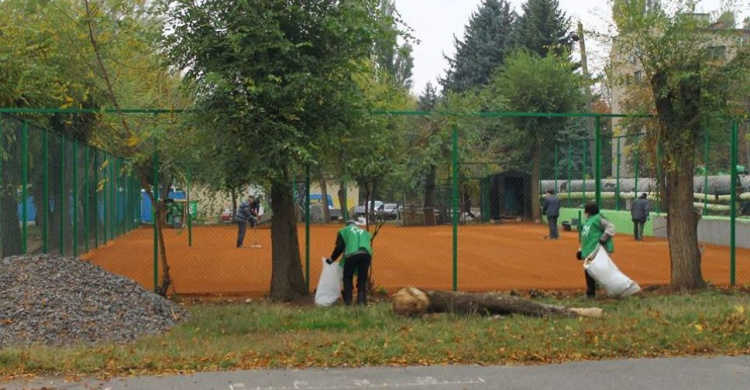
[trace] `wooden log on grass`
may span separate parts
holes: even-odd
[[[497,293],[473,293],[438,291],[425,291],[412,287],[405,287],[393,295],[393,310],[398,314],[412,316],[425,314],[429,312],[440,312],[470,314],[498,314],[502,315],[515,314],[538,317],[576,317],[581,316],[598,318],[602,316],[602,308],[568,308],[563,306],[543,304],[518,297]]]

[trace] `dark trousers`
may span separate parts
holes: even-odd
[[[596,291],[596,281],[589,275],[587,271],[584,271],[585,275],[587,289],[586,292],[586,296],[591,298],[595,297]]]
[[[357,303],[362,304],[366,304],[367,284],[367,279],[371,262],[371,255],[364,253],[362,254],[357,254],[347,258],[344,265],[343,280],[343,297],[345,305],[351,305],[353,294],[353,279],[355,271],[357,271],[357,284],[358,298]]]
[[[645,223],[645,221],[641,221],[639,220],[633,219],[634,229],[634,239],[637,241],[641,241],[643,238],[643,234]]]
[[[553,239],[555,239],[559,238],[558,225],[557,226],[558,216],[548,216],[547,219],[548,219],[549,229],[549,237]]]
[[[238,228],[237,248],[243,245],[244,239],[246,232],[247,226],[246,222],[242,221],[244,222],[237,222]]]

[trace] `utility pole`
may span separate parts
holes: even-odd
[[[586,112],[591,113],[592,111],[592,101],[591,84],[587,61],[587,57],[585,45],[584,31],[582,22],[578,21],[577,35],[573,35],[573,40],[578,42],[581,55],[581,60],[582,74],[584,81],[584,91]],[[586,120],[587,132],[589,140],[589,149],[591,156],[592,169],[591,172],[594,172],[596,166],[597,156],[596,156],[594,118],[589,116]]]

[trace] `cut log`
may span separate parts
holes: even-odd
[[[502,315],[515,314],[538,317],[576,317],[581,316],[598,318],[602,316],[602,310],[598,308],[568,308],[563,306],[543,304],[517,297],[498,293],[472,293],[437,291],[425,291],[412,287],[407,287],[397,292],[393,297],[393,309],[397,314],[406,315],[420,315],[430,312],[440,312],[470,314],[498,314]]]

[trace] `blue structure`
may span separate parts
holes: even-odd
[[[152,203],[145,190],[141,190],[141,200],[140,205],[141,223],[152,223]],[[167,194],[169,199],[182,200],[186,200],[186,193],[183,191],[171,191]]]

